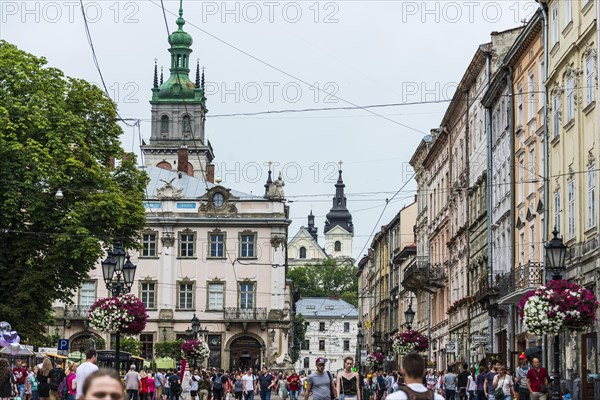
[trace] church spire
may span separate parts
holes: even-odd
[[[309,233],[313,238],[316,241],[318,241],[318,228],[314,225],[315,219],[311,209],[310,213],[308,217],[308,227],[307,229]]]
[[[153,84],[153,88],[158,88],[158,73],[157,60],[155,57],[154,75]]]
[[[160,85],[164,84],[163,83],[163,66],[161,66],[160,81]]]
[[[200,88],[200,71],[199,62],[199,58],[197,59],[196,72],[195,87],[198,88]]]
[[[347,200],[344,192],[345,186],[342,175],[342,160],[339,162],[338,179],[335,185],[336,193],[332,200],[333,204],[330,212],[326,215],[326,219],[324,232],[327,233],[336,226],[339,226],[348,232],[353,234],[353,228],[352,217],[347,208]]]
[[[266,182],[264,186],[265,188],[265,196],[266,198],[269,194],[269,190],[273,182],[272,179],[272,173],[271,169],[272,163],[270,160],[268,164],[269,166],[268,173],[268,177]]]

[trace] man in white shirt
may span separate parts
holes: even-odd
[[[254,400],[254,395],[256,388],[256,382],[255,378],[253,374],[253,369],[248,367],[247,373],[241,377],[242,379],[244,391],[243,392],[244,400]]]
[[[425,375],[425,363],[423,357],[415,353],[410,353],[403,357],[402,364],[402,373],[404,376],[406,386],[399,386],[397,391],[387,396],[385,400],[408,400],[410,393],[410,398],[414,398],[416,400],[445,400],[442,396],[433,392],[432,390],[426,388],[423,384],[423,379]]]
[[[86,361],[77,367],[76,374],[76,399],[79,399],[83,393],[82,389],[85,381],[89,375],[98,370],[98,366],[95,364],[97,361],[97,353],[95,349],[91,349],[86,352]]]

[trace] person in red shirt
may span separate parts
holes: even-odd
[[[532,368],[530,368],[526,375],[527,386],[530,392],[530,396],[531,400],[547,400],[548,387],[549,383],[549,377],[547,372],[545,368],[541,367],[541,363],[539,357],[534,357],[532,360]]]
[[[300,379],[295,370],[292,370],[290,375],[287,378],[288,387],[288,391],[290,396],[290,400],[298,400],[298,394],[300,387]]]
[[[141,379],[140,392],[140,399],[143,400],[147,400],[148,398],[149,388],[148,381],[148,377],[145,371],[142,370],[140,374]]]
[[[13,373],[18,390],[20,398],[22,399],[24,398],[25,384],[28,375],[25,363],[23,362],[17,362],[17,366],[13,369]]]

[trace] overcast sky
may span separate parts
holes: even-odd
[[[479,44],[490,42],[490,33],[522,25],[537,7],[535,1],[255,1],[189,1],[184,1],[185,30],[194,37],[192,59],[206,68],[208,103],[207,136],[215,149],[217,173],[227,187],[262,195],[268,160],[275,162],[274,173],[283,172],[293,221],[289,234],[293,237],[312,207],[321,238],[325,216],[331,206],[338,161],[343,161],[344,181],[355,228],[354,255],[357,259],[365,253],[387,198],[391,198],[412,175],[408,162],[422,137],[439,124],[449,100]],[[167,34],[160,1],[83,1],[97,58],[111,96],[117,103],[121,117],[141,119],[141,135],[147,142],[150,135],[150,100],[155,57],[165,68],[165,81],[168,76],[169,59]],[[0,37],[26,51],[48,59],[49,64],[74,77],[100,83],[85,32],[78,1],[1,1]],[[247,116],[222,116],[218,115],[276,110],[361,106],[378,104],[423,103],[396,107]],[[414,198],[416,185],[412,180],[387,207],[376,231]],[[123,147],[139,154],[138,132],[124,126]],[[169,31],[174,31],[179,1],[164,0]]]

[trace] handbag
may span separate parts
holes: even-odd
[[[505,377],[500,385],[500,382],[497,387],[494,391],[494,396],[496,399],[500,399],[504,397],[504,392],[502,387],[505,380]]]

